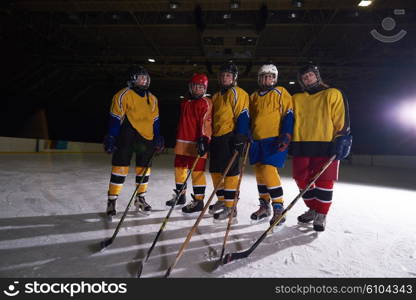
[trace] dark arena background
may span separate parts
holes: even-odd
[[[354,137],[353,154],[414,154],[416,150],[415,123],[403,123],[402,110],[414,110],[416,98],[415,73],[416,56],[415,19],[416,0],[377,1],[366,7],[360,7],[357,0],[319,1],[219,1],[215,0],[185,1],[76,1],[48,1],[44,0],[16,1],[2,0],[1,5],[1,60],[2,113],[0,132],[1,136],[32,137],[78,141],[101,142],[106,131],[109,108],[113,94],[125,85],[127,68],[135,63],[148,68],[152,80],[150,89],[159,99],[162,131],[169,145],[173,147],[180,97],[187,91],[187,83],[194,72],[205,72],[209,78],[208,93],[213,94],[217,88],[217,69],[224,61],[232,61],[239,66],[239,85],[250,93],[257,89],[257,71],[260,65],[271,62],[277,65],[279,70],[279,83],[293,93],[300,90],[296,77],[298,67],[311,60],[319,65],[325,82],[344,91],[350,103],[352,132]],[[371,35],[373,30],[385,37],[400,35],[400,31],[405,31],[406,35],[396,42],[382,42]],[[406,108],[406,102],[413,102],[413,106]]]
[[[134,297],[185,296],[220,298],[252,297],[266,299],[287,294],[318,295],[365,294],[416,295],[416,175],[416,0],[48,0],[0,0],[0,208],[0,293],[11,296],[36,287],[41,294],[51,293],[51,282],[72,283],[75,289],[82,278],[102,293],[111,288],[113,293]],[[175,181],[174,148],[181,101],[188,91],[188,83],[194,73],[205,73],[209,80],[207,93],[210,97],[219,90],[218,77],[220,65],[230,61],[239,67],[238,85],[250,94],[258,89],[257,72],[262,65],[273,63],[278,67],[278,84],[293,94],[301,91],[297,76],[298,69],[309,62],[317,63],[324,83],[342,90],[348,101],[353,140],[350,154],[340,164],[338,180],[333,187],[330,179],[321,180],[328,185],[314,186],[314,204],[332,206],[329,214],[317,213],[312,223],[297,222],[307,208],[292,174],[295,159],[290,154],[284,166],[278,169],[281,178],[267,188],[256,176],[253,165],[247,164],[236,193],[238,201],[236,223],[226,232],[226,224],[216,224],[208,211],[194,228],[197,216],[191,217],[166,205],[167,200],[180,199],[172,191],[182,184]],[[142,65],[147,69],[151,78],[150,90],[159,100],[160,126],[167,148],[153,156],[151,141],[145,160],[153,157],[150,176],[142,176],[147,168],[136,170],[132,159],[129,170],[123,162],[112,169],[112,156],[104,152],[103,141],[108,132],[110,106],[113,96],[127,84],[129,67]],[[270,222],[255,223],[250,216],[259,209],[259,190],[263,187],[268,191],[283,192],[284,209],[285,222],[268,232]],[[203,192],[195,194],[203,199],[205,207],[217,201],[207,162],[206,183],[194,184]],[[153,209],[145,215],[132,203],[145,197]],[[318,215],[327,221],[323,232],[313,227]],[[86,290],[54,293],[72,297],[76,294],[92,294]],[[148,190],[136,198],[136,179]],[[191,184],[189,179],[185,203],[191,203]],[[167,273],[173,280],[143,280],[136,278],[162,278]],[[185,248],[180,249],[193,227],[194,233]],[[274,169],[263,178],[278,178]],[[220,260],[222,251],[229,260]],[[223,154],[221,147],[217,146],[217,154]],[[298,283],[308,290],[296,289]],[[107,136],[107,145],[114,140]]]

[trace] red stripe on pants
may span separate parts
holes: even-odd
[[[329,201],[320,201],[315,197],[313,198],[304,200],[306,206],[318,212],[318,213],[327,214],[332,203],[332,198],[330,199],[325,199]],[[332,190],[334,185],[334,181],[328,180],[317,180],[315,183],[314,187],[311,188],[312,192],[317,188]],[[304,189],[309,183],[308,181],[296,180],[297,186],[298,184],[299,189]]]
[[[328,157],[294,157],[292,163],[293,177],[300,189],[304,189],[316,174],[321,170],[323,166],[329,159]],[[317,179],[313,188],[319,187],[325,189],[333,189],[334,181],[338,179],[339,161],[334,161],[318,179]],[[315,198],[303,201],[308,207],[320,213],[327,214],[332,203],[332,199],[324,199],[328,201],[319,201]]]
[[[181,155],[175,155],[174,167],[178,167],[190,169],[192,166],[196,158],[196,157]],[[195,171],[205,171],[206,159],[204,158],[199,158],[199,159],[194,170]]]

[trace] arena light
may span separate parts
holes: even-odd
[[[175,2],[170,2],[169,5],[170,8],[173,9],[177,9],[179,7],[179,3]]]
[[[232,2],[231,0],[230,7],[232,9],[238,9],[239,7],[239,2],[235,0],[233,0]]]
[[[398,107],[398,113],[399,119],[402,125],[403,126],[412,128],[416,130],[416,101],[414,100],[408,100],[410,101],[405,101],[401,103]]]
[[[116,21],[119,20],[120,20],[121,16],[117,13],[113,13],[111,16],[112,19]]]
[[[303,0],[293,0],[292,3],[292,5],[298,8],[301,8],[303,5]]]
[[[357,5],[361,7],[366,7],[372,4],[372,0],[363,0]]]
[[[156,60],[152,58],[148,58],[148,62],[154,63]]]
[[[294,85],[295,83],[295,81],[289,81],[290,86],[291,85]]]

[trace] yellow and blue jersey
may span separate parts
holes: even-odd
[[[250,97],[251,132],[253,140],[249,155],[251,164],[259,163],[265,165],[271,165],[277,167],[283,167],[287,156],[287,150],[280,152],[277,148],[277,140],[280,135],[285,134],[292,135],[293,129],[293,106],[292,97],[284,87],[278,86],[267,91],[256,91]]]
[[[213,105],[213,136],[222,136],[231,132],[234,132],[239,134],[248,135],[249,127],[249,95],[244,90],[237,86],[229,89],[224,93],[220,92],[215,93],[212,99]]]
[[[295,156],[329,156],[331,144],[336,136],[341,135],[349,134],[350,130],[350,124],[347,99],[341,91],[335,88],[327,88],[313,94],[305,92],[293,95],[293,101],[295,117],[295,123],[293,137],[291,147],[291,153]]]
[[[259,140],[267,138],[279,136],[281,132],[282,122],[287,113],[293,110],[292,97],[284,87],[278,86],[265,92],[257,91],[250,96],[250,105],[249,105],[251,121],[251,132],[254,140]]]
[[[139,95],[130,88],[124,88],[117,92],[113,97],[112,104],[110,110],[110,135],[117,136],[120,129],[120,125],[126,117],[127,117],[134,129],[144,138],[151,141],[155,136],[159,135],[159,114],[158,101],[156,97],[147,90],[143,97]]]

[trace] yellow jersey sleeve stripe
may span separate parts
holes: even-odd
[[[128,92],[129,88],[126,88],[120,95],[118,99],[118,102],[119,108],[121,112],[123,111],[122,104],[123,100],[123,96]]]
[[[236,90],[234,87],[231,89],[234,95],[234,99],[233,104],[234,102],[234,108],[233,106],[234,110],[237,104],[238,99],[238,95]]]
[[[280,97],[282,94],[283,93],[276,88],[274,88],[273,91],[276,92]]]

